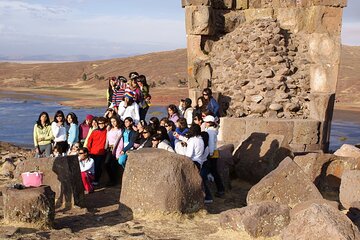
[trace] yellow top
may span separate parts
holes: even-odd
[[[36,123],[34,126],[33,136],[34,144],[35,148],[36,146],[50,144],[52,139],[54,139],[51,127],[51,125],[46,126],[41,129],[41,127],[40,129]]]

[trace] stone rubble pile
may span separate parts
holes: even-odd
[[[214,91],[221,92],[222,100],[228,99],[229,106],[226,112],[227,116],[234,117],[264,117],[287,118],[298,118],[305,119],[309,117],[310,85],[309,71],[310,65],[307,47],[303,43],[299,35],[294,35],[280,27],[276,20],[271,19],[260,19],[244,23],[236,28],[233,32],[229,33],[213,44],[209,56],[212,69],[212,87]]]

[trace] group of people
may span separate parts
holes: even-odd
[[[209,178],[215,181],[217,189],[216,195],[220,197],[224,194],[224,187],[216,167],[218,157],[217,144],[219,105],[212,96],[211,88],[203,89],[202,96],[197,99],[197,104],[193,108],[191,99],[187,98],[180,101],[179,106],[172,104],[167,107],[168,115],[160,119],[152,116],[147,123],[145,119],[151,98],[145,76],[132,72],[129,76],[129,82],[123,77],[111,78],[109,82],[108,97],[108,107],[103,116],[97,117],[88,114],[84,120],[79,126],[77,115],[72,112],[66,115],[60,110],[56,112],[51,123],[47,112],[41,113],[34,127],[34,143],[37,157],[43,157],[69,155],[78,155],[79,162],[83,184],[86,192],[90,193],[94,191],[94,186],[98,185],[102,174],[102,168],[104,164],[109,178],[108,186],[115,185],[120,181],[122,172],[126,166],[127,152],[145,148],[157,148],[187,156],[191,159],[198,169],[203,181],[206,203],[212,202],[213,198],[208,187]]]

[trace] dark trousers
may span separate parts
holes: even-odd
[[[95,173],[95,177],[94,181],[97,182],[99,182],[102,172],[102,165],[104,161],[105,157],[105,155],[90,155],[91,157],[94,161]]]
[[[198,162],[193,161],[194,165],[195,164],[199,171],[200,175],[202,179],[202,183],[203,189],[205,193],[205,200],[211,200],[212,198],[211,192],[208,186],[207,174],[205,170],[201,166]]]
[[[213,175],[215,184],[216,184],[217,192],[223,193],[225,190],[222,180],[218,172],[217,167],[217,162],[218,158],[208,158],[208,160],[204,162],[202,166],[202,170],[204,171],[204,176],[206,173],[206,177],[210,172]]]
[[[145,120],[147,112],[149,108],[149,106],[145,107],[147,108],[139,108],[140,121],[141,120]]]
[[[117,157],[112,154],[112,151],[108,150],[106,154],[105,163],[106,170],[108,174],[110,182],[114,184],[115,184],[119,183],[120,175],[120,166],[116,158]]]

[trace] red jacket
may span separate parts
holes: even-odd
[[[90,136],[88,140],[87,148],[88,148],[90,154],[95,155],[104,155],[105,153],[105,148],[107,132],[106,128],[102,130],[100,130],[98,129],[93,131]]]

